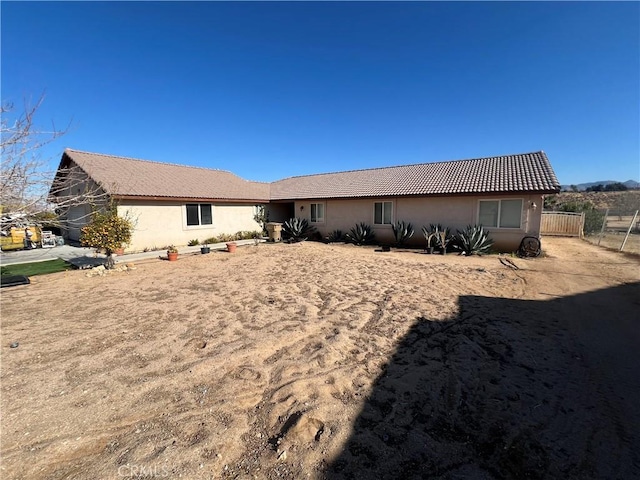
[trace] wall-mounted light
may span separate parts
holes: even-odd
[[[532,200],[529,204],[530,209],[534,210],[534,212],[537,208],[537,204],[533,201]]]
[[[300,208],[301,211],[304,210],[304,205],[301,205]]]

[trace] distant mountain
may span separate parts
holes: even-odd
[[[624,182],[620,182],[611,180],[607,180],[605,181],[598,181],[594,182],[577,184],[575,185],[579,191],[583,191],[590,187],[601,185],[605,186],[610,184],[617,183],[623,183],[627,188],[632,189],[636,189],[640,188],[640,182],[632,180],[628,180]],[[562,191],[571,191],[570,185],[561,185]]]

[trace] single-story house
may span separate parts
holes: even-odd
[[[539,236],[544,195],[558,193],[560,185],[545,153],[540,152],[339,172],[293,177],[269,183],[247,181],[230,172],[97,154],[68,149],[64,153],[54,182],[63,183],[65,170],[77,169],[85,175],[86,188],[100,188],[107,197],[117,201],[120,214],[126,213],[136,219],[136,227],[129,249],[133,251],[169,244],[184,245],[191,239],[202,239],[220,234],[261,229],[254,217],[259,206],[266,207],[270,221],[281,222],[292,217],[306,218],[324,236],[337,229],[347,232],[357,223],[363,222],[373,226],[379,242],[392,242],[391,224],[397,221],[411,222],[415,228],[414,242],[425,245],[420,228],[437,222],[455,231],[471,224],[481,224],[488,229],[497,249],[511,251],[517,249],[523,236]],[[87,222],[91,206],[83,203],[64,212],[68,238],[79,240],[79,228]]]

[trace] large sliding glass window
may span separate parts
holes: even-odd
[[[520,228],[521,224],[523,199],[509,199],[507,200],[481,200],[479,204],[479,215],[478,222],[485,227],[504,228]]]

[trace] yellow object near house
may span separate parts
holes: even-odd
[[[0,236],[0,246],[3,251],[21,249],[25,248],[25,228],[12,227],[9,236]],[[31,237],[31,241],[36,244],[40,244],[41,240],[41,230],[39,227],[29,226],[29,228],[33,234]]]

